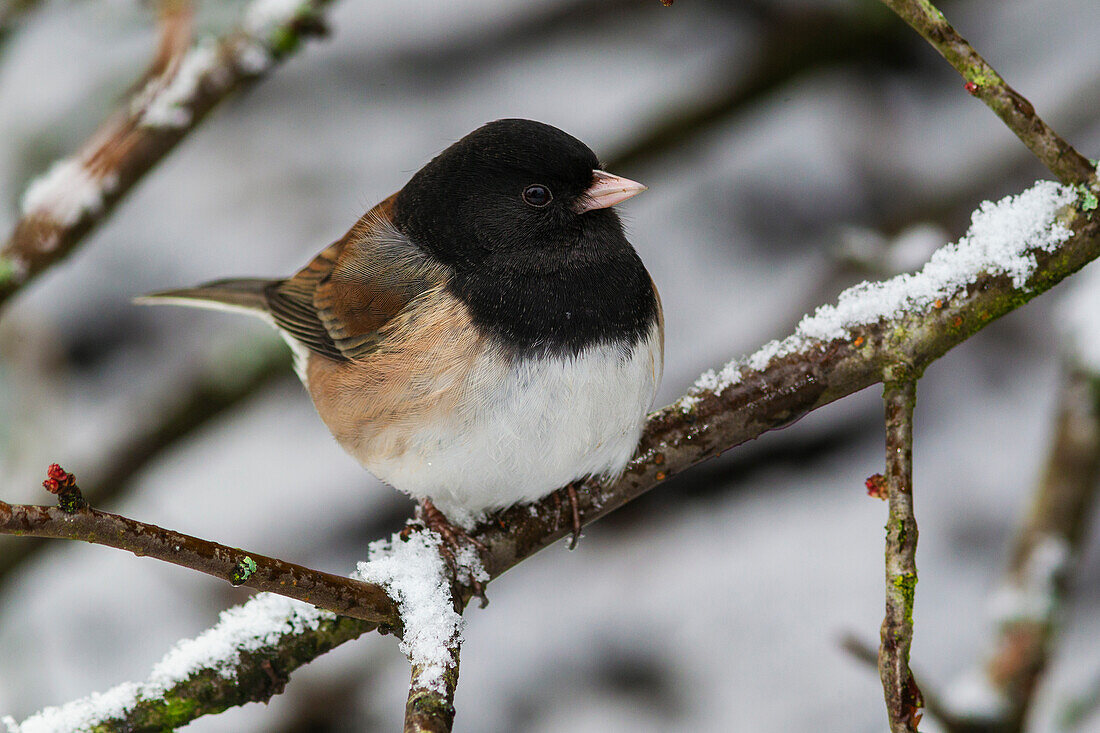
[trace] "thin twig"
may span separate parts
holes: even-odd
[[[1095,167],[1046,124],[1036,113],[1033,105],[1006,82],[948,22],[942,13],[929,0],[881,0],[932,45],[966,80],[966,90],[987,104],[1035,155],[1063,182],[1069,184],[1088,184],[1096,179]]]
[[[913,632],[913,605],[918,577],[915,559],[918,533],[913,504],[912,463],[912,422],[917,377],[906,367],[890,367],[884,386],[886,453],[885,481],[889,506],[889,516],[886,527],[886,611],[881,630],[878,663],[892,733],[915,733],[922,714],[923,698],[908,665]]]
[[[377,586],[201,539],[117,515],[96,510],[84,505],[68,512],[62,507],[15,505],[0,502],[0,533],[37,537],[72,539],[108,546],[171,563],[216,577],[236,585],[274,593],[322,607],[335,613],[393,627],[399,626],[399,617],[396,607],[384,590]]]
[[[95,226],[104,221],[129,190],[195,129],[205,116],[220,102],[237,90],[246,89],[265,77],[273,66],[299,47],[303,39],[323,33],[321,14],[332,0],[305,0],[298,4],[283,4],[281,15],[271,16],[273,4],[252,0],[241,28],[214,43],[201,43],[180,56],[179,33],[190,29],[190,22],[162,23],[162,42],[145,80],[71,158],[56,162],[47,174],[30,185],[23,199],[23,214],[0,252],[0,306],[41,272],[67,255]]]

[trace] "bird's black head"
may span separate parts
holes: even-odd
[[[652,324],[656,307],[649,277],[626,237],[611,205],[645,189],[639,184],[601,172],[595,154],[579,140],[550,125],[521,119],[506,119],[488,123],[447,148],[415,174],[397,196],[392,218],[399,231],[452,270],[451,289],[468,305],[475,320],[518,349],[575,352],[596,341],[618,341],[639,338]]]
[[[592,183],[600,162],[587,145],[553,126],[523,119],[504,119],[486,124],[447,148],[415,174],[397,197],[394,220],[399,229],[438,258],[455,267],[480,266],[496,258],[540,261],[550,250],[581,246],[594,230],[621,237],[621,227],[614,212],[607,208],[578,213],[578,203]]]

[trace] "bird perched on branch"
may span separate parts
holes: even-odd
[[[341,446],[377,477],[421,501],[423,519],[454,541],[455,523],[468,528],[485,512],[536,499],[581,478],[619,473],[631,457],[663,371],[663,321],[658,293],[611,207],[646,189],[639,183],[603,172],[589,147],[555,127],[533,121],[509,119],[488,123],[447,148],[415,174],[402,189],[367,212],[349,231],[289,279],[226,279],[191,288],[156,293],[139,300],[244,311],[270,320],[294,349],[296,370],[322,418]]]

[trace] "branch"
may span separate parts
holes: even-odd
[[[164,23],[161,45],[145,80],[73,156],[56,162],[47,174],[30,184],[22,200],[22,215],[0,253],[0,306],[48,267],[65,257],[95,226],[104,221],[131,188],[193,131],[214,107],[233,92],[251,87],[300,46],[302,39],[322,33],[321,14],[332,0],[304,0],[300,3],[251,0],[242,27],[218,41],[200,43],[185,54],[178,53],[180,29],[191,24]]]
[[[411,685],[406,707],[403,733],[451,733],[455,712],[453,701],[458,678],[458,665],[459,651],[457,645],[453,650],[453,662],[448,664],[442,689],[424,682],[424,667],[413,664]]]
[[[1008,127],[1064,184],[1087,184],[1095,180],[1096,167],[1052,130],[1036,113],[1032,104],[1008,84],[947,21],[943,14],[928,0],[881,0],[931,44],[967,81],[966,89],[989,106]]]
[[[888,13],[873,5],[845,9],[802,7],[794,9],[763,3],[751,9],[761,27],[759,45],[747,70],[742,60],[725,66],[724,76],[710,83],[719,91],[702,98],[678,102],[671,108],[662,110],[645,132],[603,161],[607,170],[626,170],[662,155],[704,134],[739,111],[809,71],[854,60],[864,62],[893,53],[902,47],[900,33],[895,33]]]
[[[380,585],[397,604],[403,622],[401,648],[411,662],[412,678],[406,708],[404,733],[449,733],[455,714],[453,700],[458,678],[459,654],[461,643],[461,612],[466,602],[453,586],[459,583],[486,582],[488,578],[475,550],[468,546],[453,555],[455,571],[453,576],[441,553],[441,538],[435,532],[424,531],[395,533],[390,539],[370,544],[368,561],[359,564],[355,576],[364,581]]]
[[[0,504],[0,533],[25,536],[72,539],[108,546],[157,559],[220,578],[236,586],[245,586],[313,604],[339,614],[393,627],[399,626],[399,616],[394,603],[382,588],[251,552],[247,552],[91,508],[85,503],[71,475],[53,465],[46,486],[60,497],[61,507]],[[67,475],[70,483],[58,488],[58,475]]]
[[[891,733],[916,733],[924,701],[908,664],[913,631],[913,608],[917,575],[915,558],[918,532],[913,506],[912,463],[912,419],[915,400],[916,377],[903,367],[888,369],[884,392],[886,435],[886,468],[885,481],[889,506],[889,516],[886,527],[886,613],[881,627],[878,667],[883,686]]]
[[[1100,255],[1097,223],[1070,206],[1074,193],[1046,182],[1017,197],[982,207],[969,234],[958,243],[939,250],[923,271],[874,284],[863,283],[841,295],[837,306],[824,306],[801,322],[795,334],[780,342],[772,342],[755,354],[702,376],[691,393],[649,417],[637,454],[617,482],[589,480],[578,493],[581,523],[591,523],[681,471],[773,429],[788,426],[813,410],[879,382],[886,366],[904,362],[916,373],[998,317],[1024,304]],[[474,534],[490,548],[488,572],[494,578],[534,552],[569,533],[559,497],[551,496],[529,507],[516,507],[500,512]],[[986,236],[1021,238],[998,252]],[[1037,244],[1048,235],[1062,242]],[[1023,270],[1014,269],[1030,260]]]

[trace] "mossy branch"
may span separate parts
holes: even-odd
[[[916,395],[916,376],[905,366],[890,366],[884,388],[886,449],[885,481],[889,511],[886,527],[886,613],[881,627],[878,666],[892,733],[916,733],[924,704],[921,693],[909,667],[909,658],[913,632],[913,608],[918,577],[915,559],[918,533],[913,504],[912,461],[912,421]]]

